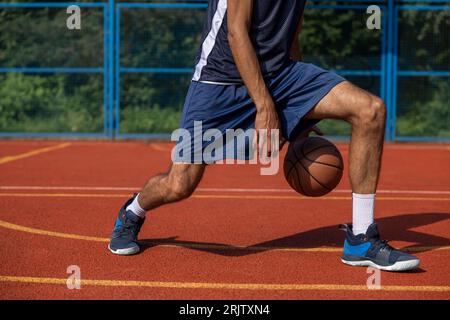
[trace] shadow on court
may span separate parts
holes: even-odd
[[[344,232],[339,230],[337,225],[334,225],[310,230],[284,237],[243,247],[220,243],[194,242],[176,240],[176,237],[161,239],[145,239],[140,241],[143,251],[156,246],[167,245],[183,247],[225,256],[243,256],[272,250],[289,249],[302,249],[326,247],[341,248],[344,240]],[[390,217],[381,218],[377,220],[382,238],[385,239],[415,243],[411,247],[423,247],[413,252],[424,252],[432,249],[428,247],[436,248],[450,246],[450,239],[426,233],[410,230],[411,229],[420,227],[450,219],[450,213],[419,213],[415,214],[406,214]],[[405,246],[404,250],[410,248]]]

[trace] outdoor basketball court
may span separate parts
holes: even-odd
[[[304,198],[293,192],[284,179],[282,172],[275,176],[261,176],[257,165],[218,165],[209,167],[199,188],[189,200],[150,212],[140,237],[145,246],[142,253],[131,258],[112,255],[107,246],[118,209],[131,193],[139,190],[148,176],[165,171],[170,160],[171,143],[72,141],[33,141],[5,140],[0,142],[0,257],[0,299],[125,299],[370,299],[450,299],[450,168],[450,146],[443,144],[386,144],[376,210],[383,239],[392,239],[392,245],[413,252],[422,260],[421,270],[407,273],[381,272],[381,290],[369,290],[367,286],[367,268],[348,267],[340,262],[344,234],[337,229],[337,224],[351,221],[351,194],[346,170],[338,189],[323,198]],[[79,267],[81,289],[68,289],[72,275],[66,272]],[[348,144],[339,143],[338,147],[347,162]]]

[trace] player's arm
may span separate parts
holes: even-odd
[[[249,35],[253,9],[253,0],[228,0],[227,18],[228,20],[228,39],[236,65],[251,97],[256,106],[257,111],[255,123],[256,135],[259,129],[267,129],[268,134],[267,145],[267,149],[270,156],[271,148],[270,131],[273,129],[280,129],[280,125],[274,102],[264,81],[258,59]],[[253,143],[258,144],[259,139],[258,135]]]
[[[300,33],[302,29],[304,19],[302,14],[302,16],[299,23],[293,43],[291,47],[290,54],[292,59],[296,61],[299,61],[303,59],[303,54],[302,56],[299,38]]]

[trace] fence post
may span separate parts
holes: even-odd
[[[108,14],[109,16],[108,8],[105,4],[102,9],[103,9],[103,133],[107,139],[109,136],[109,126],[110,128],[109,117],[110,108],[108,100],[110,92],[109,83],[108,78],[109,80],[109,72],[108,49],[108,39],[109,35],[108,28]]]
[[[107,38],[107,52],[108,76],[107,78],[109,91],[108,94],[108,103],[107,101],[108,109],[108,136],[110,139],[114,139],[114,48],[114,38],[115,33],[114,26],[114,6],[115,8],[114,0],[108,0],[107,13],[108,17],[107,18],[108,23],[107,28],[108,35]]]
[[[115,50],[113,56],[114,65],[113,76],[115,81],[114,84],[114,100],[115,104],[113,109],[114,113],[113,132],[115,139],[120,133],[120,72],[120,12],[120,4],[117,4],[114,8],[114,21],[115,29],[114,42],[115,40],[114,46]]]
[[[387,45],[387,60],[386,75],[387,79],[386,84],[386,88],[385,90],[386,94],[387,118],[386,133],[386,137],[388,141],[392,141],[395,135],[394,131],[393,133],[395,114],[395,103],[393,95],[394,85],[395,82],[393,76],[394,72],[394,39],[395,17],[394,0],[388,0],[387,13],[388,17],[387,22],[388,20]]]

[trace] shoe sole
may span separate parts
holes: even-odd
[[[136,254],[140,252],[140,248],[139,247],[135,247],[123,249],[119,249],[115,250],[111,249],[110,245],[108,245],[108,249],[114,254],[119,255],[132,255]]]
[[[407,271],[417,269],[420,264],[420,260],[418,259],[405,261],[401,261],[397,262],[392,265],[388,266],[384,266],[378,265],[372,261],[368,260],[358,261],[352,261],[341,259],[341,261],[345,264],[352,266],[358,266],[371,267],[382,270],[387,271],[392,271],[396,272],[401,271]]]

